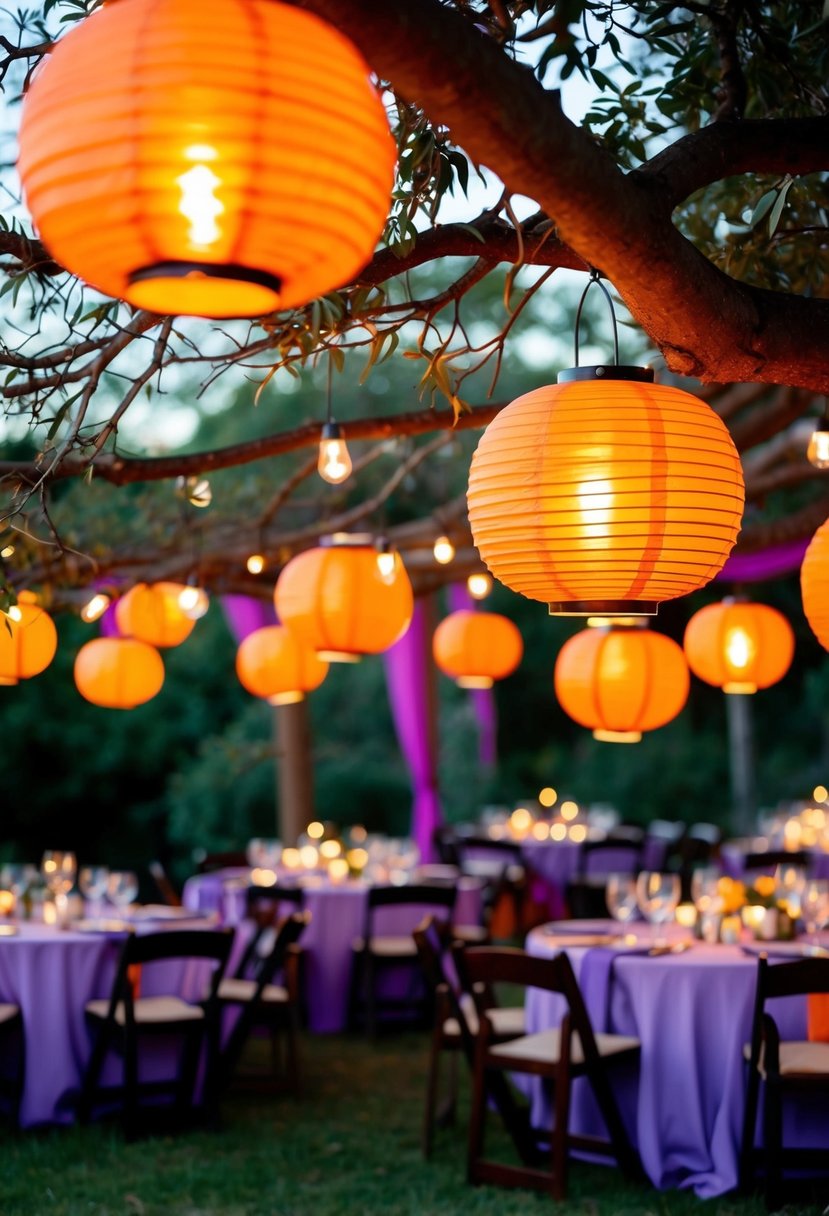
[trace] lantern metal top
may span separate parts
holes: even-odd
[[[591,381],[606,380],[651,383],[654,381],[654,372],[652,368],[627,365],[605,365],[576,366],[559,372],[557,376],[557,383],[563,383],[573,381]]]

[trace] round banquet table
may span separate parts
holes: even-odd
[[[633,925],[642,947],[567,946],[568,932],[619,930],[610,922],[568,922],[566,926],[546,925],[532,931],[527,938],[527,952],[541,957],[566,949],[578,977],[594,1029],[637,1036],[642,1044],[639,1068],[611,1074],[620,1110],[649,1178],[657,1188],[690,1187],[703,1199],[720,1195],[737,1186],[745,1084],[743,1045],[749,1041],[756,982],[757,958],[737,945],[695,943],[681,954],[648,955],[649,926]],[[829,1144],[829,1111],[824,1104],[786,1112],[786,1143]],[[526,1004],[527,1029],[529,1034],[559,1024],[563,998],[538,990],[528,990]],[[587,1083],[580,1080],[574,1090],[571,1128],[587,1134],[602,1131]],[[784,1037],[806,1038],[806,1001],[801,997],[778,1002],[774,1011]],[[528,1087],[534,1125],[542,1127],[551,1123],[548,1093],[535,1078]],[[765,943],[771,959],[775,943]]]
[[[303,907],[311,912],[311,922],[302,935],[305,993],[309,1029],[321,1033],[340,1031],[346,1027],[353,957],[351,943],[363,933],[369,884],[361,880],[333,883],[320,876],[306,876],[299,880],[304,892]],[[218,913],[224,924],[241,925],[244,917],[246,893],[249,882],[249,869],[215,871],[188,879],[183,890],[183,904],[192,911]],[[481,923],[482,911],[481,883],[473,879],[460,879],[453,918],[457,924],[476,925]],[[377,930],[387,933],[408,933],[412,927],[412,909],[392,907],[378,911]]]

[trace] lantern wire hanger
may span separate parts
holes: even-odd
[[[330,484],[338,485],[345,481],[352,473],[352,461],[347,447],[343,427],[332,418],[332,390],[333,354],[329,352],[327,370],[327,398],[326,421],[322,428],[319,449],[318,471],[321,478]]]
[[[612,298],[602,279],[601,272],[595,268],[591,268],[587,282],[581,296],[576,313],[574,337],[574,367],[561,371],[557,377],[558,383],[579,380],[588,380],[599,379],[653,382],[654,378],[653,368],[619,364],[619,346],[618,325]],[[613,364],[580,366],[580,327],[584,305],[590,288],[595,284],[599,287],[607,303],[611,319],[613,335]]]

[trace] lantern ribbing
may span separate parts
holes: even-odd
[[[707,605],[692,616],[685,630],[684,649],[691,670],[697,677],[729,694],[752,694],[779,681],[790,668],[794,652],[794,635],[789,623],[781,613],[768,605],[738,600]]]
[[[802,598],[804,613],[811,628],[817,639],[824,648],[829,650],[829,519],[818,528],[808,546],[802,563],[800,577]]]
[[[440,670],[455,680],[461,688],[490,688],[494,682],[511,674],[520,663],[523,652],[523,643],[520,632],[511,620],[499,614],[465,610],[459,610],[444,618],[436,628],[433,638],[433,657]]]

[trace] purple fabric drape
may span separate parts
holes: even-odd
[[[493,768],[497,760],[497,711],[493,689],[471,689],[470,695],[478,724],[479,735],[478,750],[480,764],[487,768]],[[449,585],[449,605],[452,612],[464,610],[476,610],[476,602],[469,594],[465,584],[457,584]]]
[[[221,598],[222,607],[229,627],[237,642],[241,642],[251,633],[261,628],[276,624],[277,620],[273,606],[266,601],[242,595],[226,595]]]
[[[775,546],[751,554],[732,554],[716,577],[718,581],[751,582],[762,581],[782,576],[800,568],[809,540],[800,540]]]
[[[443,819],[437,780],[437,761],[431,717],[430,672],[431,639],[426,608],[423,601],[417,599],[411,624],[405,635],[383,655],[390,704],[400,747],[410,771],[413,791],[412,824],[411,830],[420,851],[421,861],[435,861],[434,832]]]

